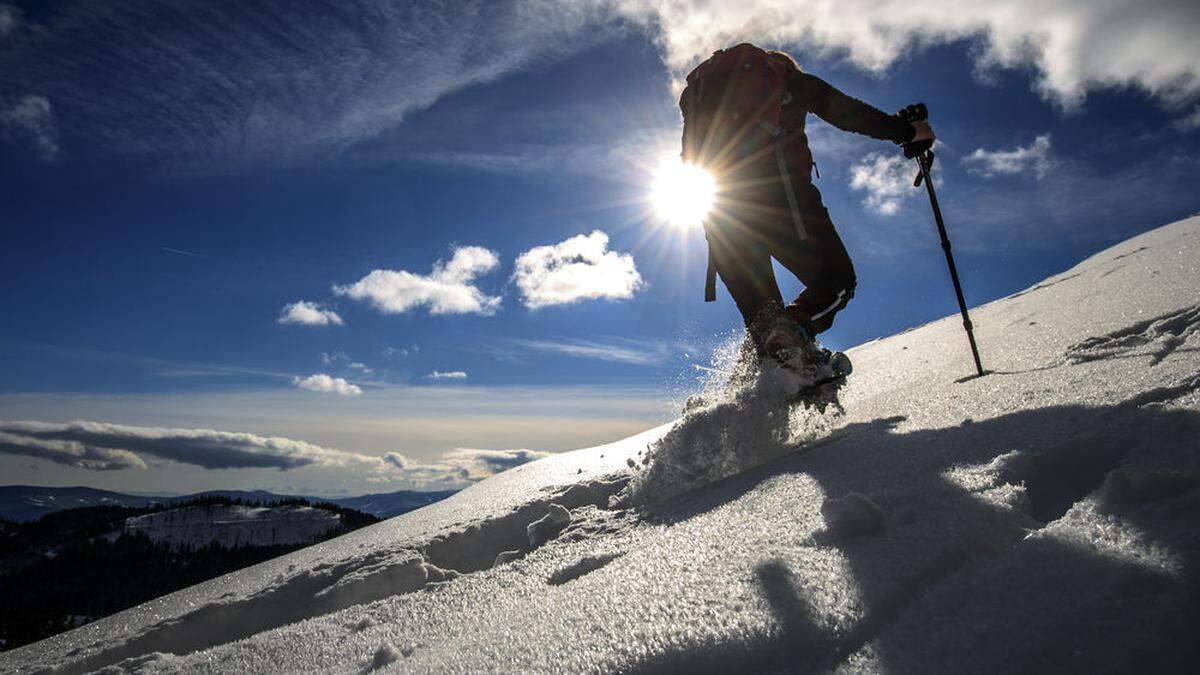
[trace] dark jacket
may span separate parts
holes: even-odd
[[[877,139],[903,143],[914,135],[914,126],[895,115],[887,114],[868,104],[842,92],[820,78],[808,73],[798,72],[789,79],[780,116],[780,127],[784,154],[789,170],[801,176],[808,175],[813,162],[805,131],[807,113],[811,113],[841,130],[861,134]]]
[[[737,165],[739,174],[744,172],[754,175],[779,172],[778,160],[775,156],[776,142],[791,178],[811,176],[813,161],[805,131],[807,114],[811,113],[840,129],[898,143],[906,142],[915,133],[912,125],[895,115],[887,114],[864,102],[845,94],[818,77],[799,71],[788,76],[782,93],[775,139],[770,138],[769,132],[752,126],[745,118],[701,114],[688,116],[689,102],[701,110],[718,106],[717,102],[730,96],[752,95],[737,90],[727,91],[710,87],[689,101],[687,89],[681,97],[680,106],[684,114],[684,161],[694,161],[697,147],[705,144],[715,148],[732,147],[737,149],[731,155],[721,155],[722,168]],[[741,138],[737,143],[727,143],[730,137]],[[720,123],[721,128],[703,128]]]

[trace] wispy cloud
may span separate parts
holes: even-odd
[[[1011,150],[997,150],[991,151],[980,148],[962,159],[968,170],[987,177],[1020,173],[1032,170],[1038,178],[1043,178],[1052,164],[1049,156],[1051,145],[1050,134],[1038,135],[1028,146],[1021,146]]]
[[[435,380],[465,380],[468,376],[466,372],[462,371],[437,371],[435,370],[426,375],[424,379]]]
[[[604,361],[637,365],[655,365],[664,362],[670,355],[670,350],[664,343],[631,341],[605,342],[582,340],[539,340],[517,339],[510,342],[519,351],[531,351]]]
[[[585,48],[596,39],[594,7],[543,0],[472,0],[449,4],[433,0],[393,3],[353,0],[332,5],[266,0],[248,6],[241,2],[163,3],[150,0],[117,3],[76,3],[47,16],[37,32],[24,30],[0,58],[0,91],[36,91],[53,100],[71,137],[89,140],[106,152],[190,165],[233,166],[262,163],[288,163],[324,157],[398,126],[409,114],[427,107],[451,92],[492,80],[536,62]]]
[[[419,352],[419,345],[409,345],[411,346],[402,347],[388,346],[384,347],[381,353],[386,357],[390,358],[395,356],[406,357]]]
[[[342,325],[344,320],[334,311],[324,308],[318,303],[302,300],[288,304],[283,307],[277,320],[281,324],[291,324],[317,326]]]
[[[271,369],[236,365],[206,363],[189,361],[179,361],[112,351],[17,341],[4,341],[3,343],[15,348],[75,361],[128,368],[146,371],[160,376],[173,376],[183,373],[213,376],[243,376],[279,380],[291,380],[292,374]]]
[[[1190,111],[1182,117],[1176,120],[1174,126],[1181,131],[1192,131],[1200,129],[1200,104],[1192,107]]]
[[[429,275],[422,275],[400,270],[375,270],[353,284],[334,286],[334,292],[339,295],[368,302],[383,313],[390,314],[404,313],[425,306],[431,314],[492,314],[499,308],[501,301],[499,297],[487,295],[475,285],[476,278],[499,267],[499,259],[495,252],[482,247],[468,246],[456,248],[449,262],[437,261]]]
[[[19,7],[6,3],[0,3],[0,39],[6,38],[17,30],[22,20],[22,13]]]
[[[331,376],[327,374],[317,373],[304,378],[297,376],[292,379],[293,385],[301,389],[321,393],[330,393],[342,396],[357,396],[362,394],[362,388],[350,383],[345,379]]]
[[[164,246],[160,246],[160,249],[165,252],[180,255],[197,258],[203,258],[203,256],[194,252]]]
[[[50,101],[46,97],[38,95],[24,95],[14,102],[8,102],[0,96],[0,137],[10,142],[18,142],[27,144],[34,149],[43,160],[52,161],[59,156],[58,133]]]
[[[608,250],[609,236],[598,229],[587,235],[579,235],[553,245],[535,247],[524,252],[517,258],[513,279],[522,294],[525,306],[532,309],[561,304],[570,304],[586,299],[627,299],[645,285],[630,254]]]
[[[954,223],[956,247],[977,251],[1047,250],[1119,240],[1179,217],[1180,211],[1194,207],[1194,177],[1200,170],[1200,156],[1172,147],[1148,154],[1138,152],[1139,143],[1127,139],[1127,145],[1114,144],[1109,150],[1129,160],[1118,164],[1093,162],[1057,152],[1052,168],[1042,179],[1032,183],[980,181],[973,184],[956,184],[956,190],[940,195],[945,213]]]

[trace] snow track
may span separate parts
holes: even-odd
[[[972,311],[989,376],[975,379],[957,315],[852,350],[857,372],[842,393],[845,415],[811,416],[782,408],[768,396],[723,398],[712,390],[689,406],[680,421],[613,445],[561,454],[501,474],[432,506],[181,592],[0,657],[1,671],[222,672],[826,672],[1188,672],[1200,655],[1200,414],[1200,217],[1141,235],[1025,291]]]

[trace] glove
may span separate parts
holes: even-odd
[[[906,121],[912,126],[913,132],[909,139],[901,143],[904,153],[907,158],[917,157],[931,148],[936,137],[928,121],[928,112],[926,106],[922,103],[918,103],[907,106],[896,114],[897,116]]]
[[[910,144],[913,143],[928,142],[932,144],[936,137],[930,125],[927,120],[919,120],[911,123],[914,129],[914,135],[906,142]]]

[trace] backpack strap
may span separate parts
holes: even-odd
[[[781,137],[777,134],[774,140],[774,155],[789,207],[793,223],[801,240],[806,240],[808,236],[800,213],[798,204],[782,149]]]

